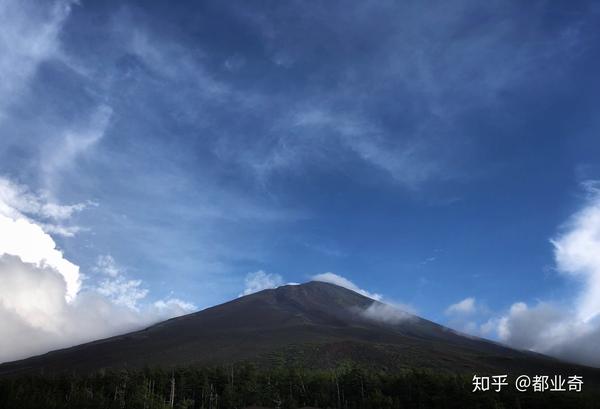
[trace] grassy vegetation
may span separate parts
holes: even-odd
[[[269,369],[259,369],[251,364],[207,368],[187,367],[172,369],[148,368],[140,370],[101,371],[87,375],[21,376],[0,379],[0,407],[8,409],[45,408],[133,408],[154,409],[171,407],[171,397],[175,408],[203,408],[210,409],[243,408],[249,406],[292,408],[310,407],[344,409],[363,408],[367,409],[406,408],[454,408],[458,409],[479,408],[567,408],[580,409],[600,407],[600,395],[595,391],[551,393],[519,393],[511,387],[499,392],[474,393],[471,379],[462,375],[438,374],[431,371],[411,370],[391,373],[367,369],[351,364],[345,364],[331,370],[314,370],[297,367],[281,367]]]

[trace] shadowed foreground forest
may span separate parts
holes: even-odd
[[[491,391],[473,393],[472,378],[461,375],[437,374],[430,371],[410,370],[393,373],[365,369],[352,364],[340,366],[333,370],[317,370],[283,367],[272,369],[260,369],[250,364],[207,368],[188,367],[171,370],[148,368],[141,370],[104,370],[86,376],[65,374],[49,376],[25,375],[0,379],[0,407],[8,409],[47,408],[139,408],[143,409],[176,408],[230,409],[252,407],[285,408],[324,408],[347,409],[424,408],[571,408],[575,409],[600,408],[600,395],[597,390],[585,390],[581,392],[517,392],[511,384],[499,393]]]

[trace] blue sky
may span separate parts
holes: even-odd
[[[392,302],[407,305],[421,315],[465,331],[510,341],[500,330],[482,333],[481,325],[501,323],[519,301],[531,307],[549,304],[574,309],[587,282],[563,273],[555,241],[569,234],[569,220],[597,203],[594,181],[600,179],[600,142],[597,110],[600,105],[600,9],[595,2],[415,2],[366,1],[349,6],[340,2],[189,2],[129,1],[33,2],[7,1],[0,9],[3,83],[0,87],[0,175],[16,190],[39,202],[81,206],[50,226],[39,213],[29,212],[29,221],[43,226],[65,258],[80,268],[83,289],[98,289],[107,277],[122,276],[141,304],[174,299],[202,308],[237,297],[259,270],[267,283],[302,282],[327,271],[338,274]],[[472,318],[456,317],[448,306],[471,298]]]

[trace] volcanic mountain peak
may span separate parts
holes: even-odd
[[[242,297],[237,300],[231,301],[233,303],[239,300],[250,300],[260,298],[265,300],[270,299],[275,302],[280,303],[290,303],[298,305],[310,305],[324,309],[337,308],[349,308],[356,307],[365,308],[374,302],[374,300],[344,287],[326,282],[318,281],[310,281],[303,284],[291,284],[265,290]]]
[[[45,371],[90,371],[107,368],[154,366],[172,367],[178,365],[216,365],[247,361],[252,361],[261,365],[272,365],[276,362],[313,367],[333,367],[341,360],[350,360],[376,368],[432,368],[453,371],[547,371],[576,367],[541,355],[514,350],[490,341],[462,335],[445,327],[402,311],[343,287],[328,283],[314,281],[299,285],[288,285],[255,293],[194,313],[168,320],[139,331],[89,343],[16,362],[0,365],[0,374]]]
[[[346,288],[324,282],[313,281],[302,284],[282,286],[274,289],[267,289],[188,315],[169,320],[151,327],[145,330],[151,332],[171,327],[175,328],[182,324],[187,327],[193,322],[195,326],[222,331],[238,331],[242,330],[253,331],[271,329],[281,329],[300,326],[347,326],[360,323],[365,324],[370,319],[365,312],[378,302]]]
[[[365,309],[377,301],[343,287],[329,283],[317,281],[311,281],[303,284],[293,285],[287,285],[272,289],[264,290],[241,298],[232,302],[240,301],[244,303],[265,302],[278,308],[309,314],[318,312],[330,314],[334,316],[346,315],[348,312]]]

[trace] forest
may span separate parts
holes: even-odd
[[[600,394],[594,390],[585,390],[581,393],[567,392],[521,392],[508,388],[501,391],[473,392],[472,377],[420,370],[411,370],[388,372],[364,368],[348,362],[330,370],[315,370],[298,367],[259,368],[251,364],[211,367],[148,368],[133,370],[103,370],[88,374],[24,375],[0,378],[0,409],[54,408],[141,409],[238,409],[250,407],[281,408],[381,409],[404,408],[454,408],[458,409],[479,408],[567,408],[580,409],[600,407]]]

